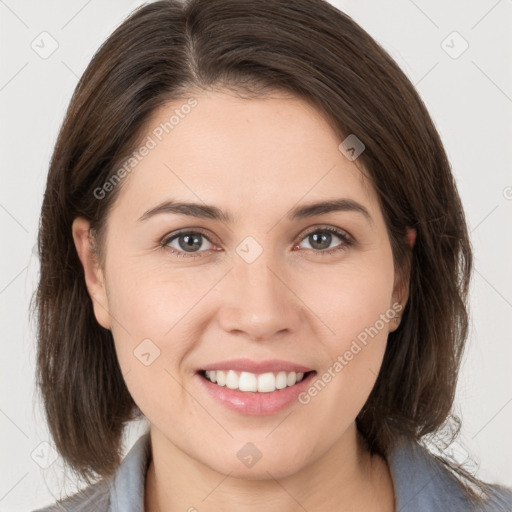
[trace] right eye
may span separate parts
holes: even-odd
[[[169,250],[173,254],[179,257],[190,257],[194,258],[201,257],[200,255],[196,255],[195,253],[206,252],[197,250],[203,245],[202,239],[206,239],[210,245],[213,245],[204,233],[197,231],[190,231],[183,230],[165,237],[161,244],[165,248]]]

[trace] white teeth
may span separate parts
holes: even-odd
[[[275,384],[277,389],[282,389],[286,387],[287,385],[287,376],[286,372],[283,371],[278,373],[275,380]]]
[[[250,391],[254,392],[258,391],[258,380],[255,374],[247,372],[241,372],[239,379],[238,385],[238,389],[242,391]]]
[[[221,386],[225,386],[230,389],[237,389],[244,392],[257,392],[266,393],[275,391],[277,389],[283,389],[288,386],[291,386],[303,380],[304,373],[289,372],[281,371],[276,374],[269,372],[261,374],[256,374],[249,372],[237,372],[233,370],[224,371],[222,370],[205,371],[205,375],[208,380]]]
[[[276,378],[273,373],[266,373],[258,375],[258,392],[272,392],[276,390]]]
[[[224,386],[226,383],[226,376],[225,372],[220,371],[216,371],[216,381],[219,386]]]
[[[226,387],[230,389],[238,389],[239,381],[239,379],[237,375],[233,370],[229,370],[227,373],[225,383],[226,381]]]

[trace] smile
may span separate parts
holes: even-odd
[[[220,405],[242,415],[263,416],[275,414],[285,410],[298,402],[298,396],[309,387],[317,372],[310,367],[284,360],[258,361],[246,359],[235,359],[228,361],[220,361],[204,366],[194,373],[201,392]]]
[[[269,372],[258,374],[245,371],[241,371],[229,370],[209,370],[201,372],[202,377],[219,386],[225,386],[230,389],[245,392],[249,392],[268,393],[290,387],[303,380],[305,374],[302,372],[288,372],[284,371],[274,372]]]

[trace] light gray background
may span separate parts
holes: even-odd
[[[472,286],[470,339],[459,383],[456,410],[464,417],[460,451],[470,451],[478,463],[478,477],[512,486],[512,443],[510,433],[512,423],[511,344],[512,289],[510,219],[512,207],[511,142],[512,85],[511,0],[449,1],[406,0],[380,1],[339,0],[332,3],[349,14],[389,51],[417,87],[443,138],[467,213],[475,255],[475,269]],[[1,244],[0,287],[2,345],[0,415],[1,446],[0,511],[28,511],[54,501],[62,490],[74,490],[72,479],[63,473],[60,457],[47,468],[55,451],[34,392],[35,348],[33,329],[28,320],[28,304],[37,280],[38,262],[32,251],[35,244],[39,213],[50,157],[65,110],[78,79],[101,43],[140,1],[62,0],[58,1],[0,0],[2,35],[0,76],[2,164],[0,199]],[[126,433],[125,450],[129,449],[145,425],[143,421]],[[52,38],[59,44],[55,52],[44,59],[30,45],[42,52],[51,50]],[[469,46],[460,56],[466,40]]]

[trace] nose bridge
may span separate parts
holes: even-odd
[[[286,285],[286,276],[281,275],[280,266],[271,256],[273,251],[263,249],[259,250],[249,241],[247,246],[241,243],[234,260],[234,267],[228,279],[227,299],[224,306],[221,318],[223,328],[228,331],[243,331],[251,338],[260,340],[271,337],[284,330],[295,331],[299,317],[299,308],[293,294]]]

